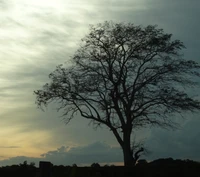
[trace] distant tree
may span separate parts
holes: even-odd
[[[62,110],[67,124],[78,112],[84,118],[91,120],[95,127],[102,125],[106,126],[110,129],[122,148],[124,157],[124,162],[125,166],[130,166],[135,165],[137,159],[133,156],[136,152],[131,145],[132,136],[135,130],[148,126],[158,126],[164,128],[175,128],[179,125],[174,121],[174,115],[189,112],[193,112],[200,109],[200,102],[188,94],[186,88],[196,86],[195,77],[199,77],[199,64],[194,61],[183,59],[182,55],[180,52],[184,47],[183,43],[178,40],[171,40],[172,34],[165,34],[163,30],[151,25],[145,27],[122,23],[105,22],[96,26],[92,26],[90,32],[86,37],[82,39],[82,44],[71,59],[71,65],[66,67],[62,65],[57,66],[56,70],[49,75],[51,81],[43,86],[43,89],[35,91],[37,98],[36,104],[40,107],[45,106],[54,101],[58,103],[58,110]]]
[[[92,162],[91,167],[98,168],[100,167],[100,164],[98,163],[93,163]]]
[[[20,166],[25,167],[29,166],[28,165],[27,161],[25,161],[21,164],[20,162]]]
[[[77,164],[74,163],[72,166],[73,167],[78,167]]]
[[[110,167],[115,167],[115,165],[113,164],[111,164]]]

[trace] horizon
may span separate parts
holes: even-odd
[[[23,163],[25,163],[30,166],[36,166],[34,167],[39,168],[39,164],[42,162],[43,162],[47,163],[46,162],[50,163],[54,166],[61,166],[68,167],[66,166],[74,167],[72,166],[77,165],[77,168],[78,167],[89,167],[93,166],[91,165],[95,163],[99,165],[101,166],[99,167],[105,167],[109,166],[109,167],[113,166],[118,167],[124,167],[124,163],[122,162],[118,162],[104,163],[104,162],[102,163],[94,162],[90,164],[88,163],[84,164],[80,164],[78,165],[76,163],[72,164],[64,164],[66,165],[60,164],[55,164],[51,163],[51,161],[42,160],[37,162],[36,163],[32,161],[30,162],[29,162],[26,160],[22,162],[18,164],[13,164],[2,166],[0,166],[0,168],[16,165],[20,166],[25,164]],[[146,163],[152,163],[157,161],[166,160],[164,161],[171,160],[175,161],[190,162],[199,163],[200,165],[200,161],[196,161],[188,159],[175,159],[171,157],[167,157],[169,158],[162,158],[154,159],[149,161],[146,159],[142,159],[144,158],[139,159],[137,163],[136,164],[136,165],[141,162],[139,161],[146,161]]]

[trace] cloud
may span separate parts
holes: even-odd
[[[102,142],[97,142],[84,146],[79,146],[75,147],[63,146],[52,151],[48,151],[47,153],[42,154],[40,158],[36,158],[21,156],[13,157],[5,160],[1,160],[0,163],[1,166],[16,164],[22,163],[22,162],[26,160],[29,162],[35,162],[37,166],[38,165],[40,160],[41,161],[49,161],[55,165],[71,165],[75,163],[78,165],[84,165],[88,164],[89,165],[95,162],[96,163],[109,163],[122,162],[122,151],[120,148],[116,147],[112,147]]]
[[[22,147],[17,146],[0,146],[0,148],[5,148],[8,149],[6,148],[10,149],[20,148]]]
[[[193,116],[192,120],[187,120],[185,124],[182,129],[174,131],[167,131],[159,129],[154,129],[151,131],[151,135],[149,139],[148,138],[146,143],[147,147],[151,153],[148,156],[149,159],[154,159],[166,157],[170,157],[180,159],[191,159],[195,160],[200,161],[200,152],[199,154],[200,141],[199,137],[200,135],[199,122],[198,117],[194,118]]]
[[[57,157],[57,161],[56,163],[66,164],[67,162],[65,159],[69,159],[68,160],[68,164],[72,163],[83,164],[89,164],[94,162],[103,163],[119,162],[122,161],[122,151],[120,148],[116,147],[112,147],[104,143],[100,142],[96,142],[87,146],[70,148],[68,151],[68,147],[62,147],[60,148],[56,151],[51,151],[42,155],[46,158],[44,159],[54,160],[54,162]]]
[[[108,20],[112,20],[116,22],[129,22],[145,26],[149,24],[158,24],[158,28],[164,28],[165,31],[173,34],[175,39],[179,39],[184,42],[187,48],[184,52],[186,58],[199,61],[200,52],[199,48],[200,44],[200,26],[198,22],[200,0],[171,0],[167,1],[163,0],[126,0],[122,1],[118,0],[84,0],[86,1],[79,0],[69,1],[63,0],[55,1],[51,0],[46,7],[44,0],[31,1],[21,0],[16,1],[12,0],[0,0],[0,19],[1,23],[0,34],[1,43],[0,48],[0,114],[1,118],[0,133],[2,137],[0,146],[7,147],[11,144],[21,147],[11,149],[1,148],[1,155],[8,157],[19,156],[9,160],[4,163],[10,163],[14,162],[21,163],[29,156],[36,156],[43,154],[43,158],[56,159],[56,163],[62,163],[56,158],[56,154],[62,159],[60,154],[64,153],[64,157],[69,157],[75,160],[63,160],[63,162],[72,164],[77,159],[86,159],[85,161],[78,160],[79,164],[87,161],[88,148],[94,149],[100,147],[108,153],[111,148],[110,146],[96,144],[85,146],[83,145],[100,140],[104,140],[110,145],[116,145],[117,143],[111,132],[106,129],[102,129],[95,131],[90,127],[87,126],[88,122],[78,116],[66,127],[53,107],[49,107],[45,113],[38,110],[35,104],[35,95],[33,95],[33,91],[41,88],[44,83],[48,82],[48,74],[54,70],[56,65],[67,62],[79,45],[80,40],[88,31],[89,24],[94,24]],[[158,129],[153,131],[148,135],[148,142],[152,152],[151,158],[177,154],[181,157],[181,153],[190,155],[195,158],[194,154],[199,157],[198,153],[195,148],[199,148],[199,141],[195,137],[199,134],[195,131],[198,130],[199,120],[190,119],[181,132],[166,132]],[[97,154],[102,161],[106,161],[106,157],[102,160],[103,156],[100,152],[92,152]],[[41,158],[31,158],[27,161],[33,161],[38,160]],[[145,137],[146,133],[142,132],[137,136]],[[62,146],[66,141],[69,147]],[[193,146],[188,142],[192,139]],[[88,155],[90,160],[95,157]],[[56,149],[52,152],[50,154],[50,149]],[[196,89],[196,93],[199,93],[199,89]],[[187,139],[189,134],[192,138]],[[62,147],[60,150],[55,147]],[[41,7],[39,3],[43,3]],[[189,124],[191,128],[187,127]]]
[[[3,10],[3,11],[8,9],[9,7],[9,0],[0,0],[0,9]]]
[[[187,49],[183,51],[186,58],[194,60],[199,61],[200,49],[199,51],[200,42],[199,38],[200,34],[200,25],[198,21],[199,11],[200,1],[198,0],[177,0],[175,1],[171,0],[167,1],[163,0],[149,0],[151,1],[146,1],[147,10],[142,12],[139,12],[140,14],[137,21],[139,21],[146,24],[156,24],[161,28],[163,28],[166,32],[171,33],[172,33],[174,38],[177,39],[181,40],[185,45]],[[133,14],[132,17],[133,19],[135,14]]]

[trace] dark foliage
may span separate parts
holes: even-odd
[[[91,167],[95,168],[99,168],[100,166],[101,165],[97,163],[93,163],[92,165],[91,163]]]
[[[0,176],[3,177],[13,177],[17,176],[24,177],[35,177],[37,169],[34,165],[33,163],[29,164],[28,165],[26,161],[22,164],[18,165],[7,166],[3,167],[0,168]]]
[[[174,160],[171,158],[166,159],[160,159],[147,163],[145,160],[139,161],[135,167],[110,166],[94,168],[95,167],[86,167],[64,166],[63,165],[57,166],[52,166],[52,176],[55,177],[112,177],[126,177],[131,176],[144,177],[148,176],[149,177],[153,177],[157,176],[162,177],[175,176],[180,177],[178,176],[185,177],[196,177],[199,175],[200,163],[190,160],[179,160],[181,159]],[[0,177],[11,177],[15,176],[28,177],[40,177],[40,171],[38,168],[29,165],[25,168],[19,165],[11,165],[13,166],[0,167]]]

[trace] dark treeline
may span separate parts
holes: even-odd
[[[191,160],[175,160],[171,158],[166,159],[159,159],[148,163],[146,160],[139,160],[135,167],[127,167],[110,165],[101,166],[97,163],[93,163],[90,167],[78,167],[75,163],[71,166],[56,165],[52,165],[52,167],[49,173],[51,177],[133,177],[142,177],[146,176],[151,177],[166,177],[170,176],[193,177],[198,177],[200,173],[200,162],[196,162]],[[27,164],[26,160],[23,164],[16,165],[6,166],[0,168],[0,177],[13,177],[17,176],[24,177],[42,177],[39,168],[35,167],[34,163]]]

